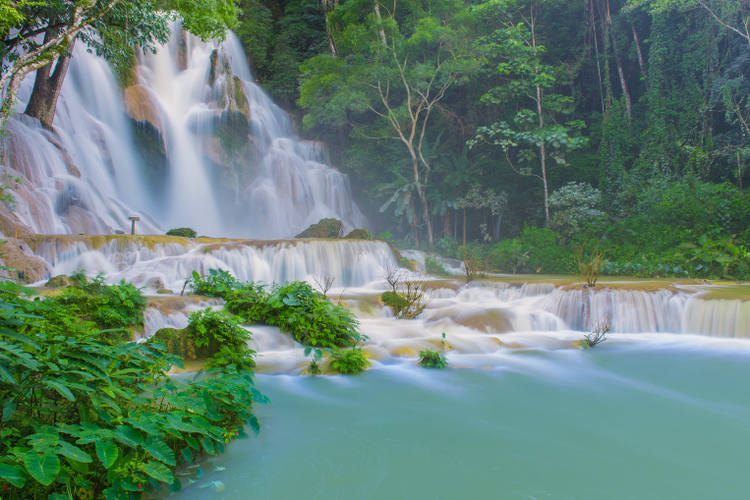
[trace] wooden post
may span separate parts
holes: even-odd
[[[131,235],[135,235],[135,223],[140,220],[140,217],[136,216],[132,216],[128,218],[131,222]]]

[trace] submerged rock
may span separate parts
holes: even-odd
[[[310,226],[302,232],[296,235],[295,238],[327,238],[329,239],[340,238],[342,234],[343,225],[341,221],[333,218],[326,218],[321,220],[317,223]]]

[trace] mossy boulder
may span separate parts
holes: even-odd
[[[172,236],[177,236],[189,238],[195,238],[197,234],[195,230],[191,228],[184,227],[182,228],[174,228],[167,231],[165,235]]]
[[[344,237],[347,239],[370,240],[374,239],[373,235],[365,229],[354,229]]]
[[[343,224],[340,220],[330,218],[321,219],[318,223],[310,225],[307,229],[295,236],[295,238],[330,238],[328,239],[340,238],[342,234]]]
[[[50,288],[54,289],[59,288],[64,288],[70,286],[72,283],[69,277],[65,275],[59,275],[51,278],[45,285],[46,288]]]
[[[220,346],[215,342],[210,342],[208,346],[200,347],[196,345],[195,333],[188,327],[184,329],[168,328],[163,328],[156,331],[153,336],[149,338],[148,344],[158,343],[165,347],[168,353],[176,355],[185,360],[191,360],[205,359],[210,357],[218,351]]]

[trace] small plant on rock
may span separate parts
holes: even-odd
[[[579,273],[585,282],[587,287],[591,288],[595,287],[601,272],[607,263],[602,254],[598,250],[588,256],[584,254],[583,250],[581,248],[576,256],[576,263]]]
[[[606,335],[610,328],[609,324],[599,324],[593,329],[592,333],[584,335],[584,339],[577,342],[582,348],[587,349],[592,348],[602,343],[608,339]]]
[[[357,374],[362,372],[368,367],[370,363],[365,356],[363,350],[359,348],[353,348],[346,350],[341,350],[335,349],[332,354],[331,368],[341,374]]]
[[[446,334],[442,332],[441,351],[425,350],[419,351],[420,358],[418,364],[425,368],[431,368],[442,369],[447,366],[447,360],[444,354],[446,347]]]

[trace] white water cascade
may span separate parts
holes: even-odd
[[[204,43],[175,27],[171,41],[154,55],[141,56],[133,74],[134,83],[122,90],[106,62],[77,46],[58,106],[53,132],[42,129],[37,121],[18,113],[9,123],[9,135],[2,143],[2,163],[8,173],[23,179],[16,192],[16,215],[20,222],[36,233],[104,234],[129,229],[128,216],[139,215],[138,233],[158,233],[169,227],[192,227],[202,234],[259,238],[289,238],[324,217],[340,218],[346,229],[364,226],[366,220],[352,199],[348,178],[329,165],[324,145],[297,139],[288,116],[253,82],[238,39],[230,32],[224,44]],[[34,80],[29,76],[19,95],[18,111],[23,111]]]

